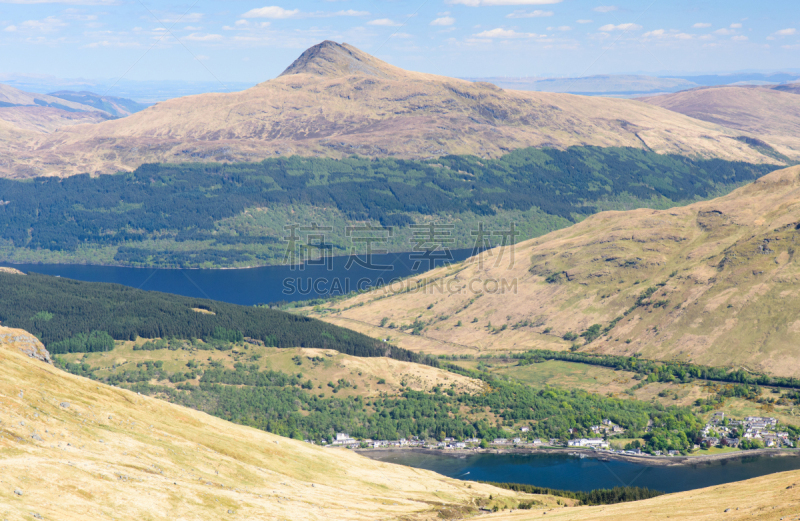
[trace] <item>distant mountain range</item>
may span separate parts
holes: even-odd
[[[655,105],[701,120],[736,129],[751,135],[749,144],[765,146],[767,141],[774,147],[785,151],[789,148],[796,148],[797,142],[791,137],[800,135],[800,83],[781,85],[777,87],[755,86],[728,86],[702,87],[676,93],[644,98],[639,99],[644,102]]]
[[[127,116],[143,109],[147,106],[128,99],[102,96],[87,92],[62,91],[46,94],[27,92],[5,84],[0,84],[0,119],[21,130],[49,133],[68,126],[86,123],[98,123],[110,119]]]
[[[471,81],[485,81],[506,89],[510,89],[543,92],[554,92],[596,96],[633,97],[675,92],[705,86],[738,85],[773,85],[779,89],[786,87],[782,84],[800,82],[800,74],[784,73],[765,74],[757,73],[737,73],[733,74],[664,77],[643,75],[597,75],[584,77],[566,78],[507,77],[467,78]]]
[[[80,92],[62,90],[49,94],[54,97],[92,107],[117,117],[124,117],[143,110],[149,106],[129,99],[109,96],[103,96],[87,91],[78,91]]]
[[[381,61],[349,45],[326,41],[307,50],[279,77],[242,92],[198,95],[169,100],[122,119],[65,129],[44,139],[10,145],[17,149],[0,168],[0,175],[17,178],[44,175],[100,174],[133,169],[144,163],[202,161],[250,161],[291,154],[331,157],[361,156],[423,159],[450,154],[470,154],[481,157],[496,157],[524,147],[619,146],[643,148],[656,152],[747,161],[751,163],[784,162],[741,139],[742,132],[635,101],[504,90],[494,85],[407,71]],[[780,152],[792,158],[794,147]]]

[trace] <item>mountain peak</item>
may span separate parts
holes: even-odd
[[[287,68],[280,76],[303,74],[310,74],[319,76],[334,77],[360,75],[388,78],[401,76],[403,71],[380,60],[348,44],[326,40],[308,49]]]

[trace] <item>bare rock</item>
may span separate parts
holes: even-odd
[[[6,345],[18,348],[22,352],[30,357],[52,365],[50,354],[44,346],[36,337],[25,331],[20,329],[13,329],[0,326],[0,346]]]

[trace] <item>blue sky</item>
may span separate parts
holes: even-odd
[[[312,0],[291,2],[235,0],[160,1],[144,0],[0,0],[0,73],[46,74],[64,78],[123,78],[127,80],[182,80],[256,83],[276,76],[304,49],[325,39],[347,42],[403,68],[460,77],[582,75],[624,73],[701,73],[746,70],[770,71],[800,67],[800,3],[796,0],[761,2],[738,0],[689,1],[685,0],[604,1],[584,0],[380,0]]]

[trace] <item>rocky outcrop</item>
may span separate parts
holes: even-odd
[[[0,326],[0,348],[10,347],[19,349],[23,353],[30,357],[52,365],[50,354],[42,343],[36,337],[25,331],[20,329],[13,329]]]
[[[24,273],[16,269],[8,267],[0,267],[0,273],[7,273],[21,275],[25,275]]]

